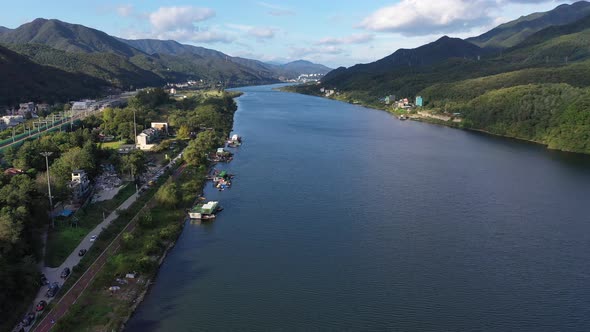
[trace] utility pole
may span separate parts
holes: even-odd
[[[54,218],[53,213],[53,207],[51,191],[50,179],[49,166],[48,161],[48,157],[54,153],[52,152],[42,152],[41,155],[45,157],[46,161],[47,176],[48,190],[49,201],[50,205],[50,209],[51,227],[55,228]]]
[[[136,112],[134,107],[133,111],[134,127],[134,140],[136,147],[137,145],[137,138],[136,121]]]

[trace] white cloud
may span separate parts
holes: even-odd
[[[363,34],[354,34],[347,36],[339,38],[324,38],[319,40],[315,45],[332,45],[353,44],[357,44],[368,43],[374,39],[374,34],[361,33]]]
[[[189,31],[195,28],[195,24],[215,16],[215,10],[208,8],[204,8],[189,6],[184,6],[182,7],[161,7],[156,11],[150,14],[149,15],[149,20],[152,26],[158,31],[185,30]]]
[[[267,39],[273,38],[278,30],[280,29],[272,27],[263,27],[246,25],[234,24],[226,24],[226,26],[230,28],[246,34],[253,37],[257,38],[258,40]]]
[[[125,5],[121,5],[116,8],[116,11],[118,15],[124,17],[128,17],[134,15],[134,9],[133,5],[127,4],[123,4]]]
[[[295,15],[295,11],[289,8],[277,5],[264,2],[258,2],[258,5],[264,7],[268,9],[267,14],[274,16],[284,16]]]
[[[498,0],[440,0],[436,1],[422,0],[401,0],[399,3],[379,9],[366,18],[361,22],[360,27],[374,31],[382,31],[397,32],[409,36],[466,31],[475,27],[487,24],[492,20],[491,12],[498,8]]]
[[[331,45],[327,46],[307,47],[291,47],[290,52],[292,58],[296,58],[308,56],[313,55],[326,54],[330,54],[334,55],[336,54],[340,54],[344,52],[344,50],[338,47]]]

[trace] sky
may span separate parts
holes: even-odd
[[[237,1],[221,0],[198,1],[178,0],[161,1],[157,0],[55,0],[18,0],[3,3],[0,13],[0,26],[15,28],[38,17],[85,25],[122,38],[135,39],[146,38],[171,39],[187,44],[196,45],[218,50],[230,55],[281,63],[301,59],[323,64],[333,68],[375,61],[388,55],[400,48],[412,48],[434,41],[444,35],[463,38],[478,35],[500,24],[534,12],[550,10],[560,4],[573,1],[537,0],[325,0],[283,0],[241,0]]]

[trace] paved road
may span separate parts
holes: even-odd
[[[127,225],[97,259],[59,301],[49,314],[38,324],[34,331],[47,331],[53,326],[52,321],[55,322],[64,315],[72,304],[76,301],[105,263],[107,258],[120,247],[119,243],[121,234],[132,231],[135,227],[135,220]],[[78,264],[82,258],[77,254],[80,249],[87,249],[94,243],[89,241],[92,235],[98,235],[118,217],[117,210],[125,210],[135,202],[140,195],[137,193],[131,196],[114,211],[100,224],[91,232],[86,236],[60,267],[54,268],[45,267],[44,272],[50,283],[56,281],[60,282],[60,287],[64,284],[60,278],[61,271],[66,267],[72,267]],[[43,299],[49,302],[53,299],[47,299],[45,295],[47,288],[42,286],[35,300],[34,305]],[[168,166],[164,166],[156,174],[153,178],[155,180],[163,173]],[[175,178],[183,171],[186,165],[181,165],[174,175]],[[172,160],[170,164],[176,164],[182,155],[182,152]]]

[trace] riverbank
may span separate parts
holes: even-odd
[[[192,205],[196,197],[202,193],[209,163],[202,159],[203,151],[214,151],[228,135],[233,125],[233,116],[237,108],[233,100],[239,93],[225,93],[214,96],[210,96],[199,102],[207,106],[212,104],[212,111],[218,117],[211,123],[212,130],[204,130],[191,140],[183,153],[184,162],[166,182],[151,189],[156,191],[148,201],[143,201],[142,210],[133,215],[126,215],[127,220],[132,217],[133,226],[121,234],[120,242],[114,252],[110,254],[106,261],[94,278],[81,293],[73,305],[68,308],[66,313],[51,329],[58,331],[96,330],[119,330],[124,328],[126,322],[149,291],[152,281],[156,276],[160,266],[180,235],[186,218],[185,210]]]
[[[421,108],[420,112],[413,112],[411,113],[391,108],[384,104],[367,103],[362,100],[349,98],[344,94],[335,94],[328,97],[324,95],[305,90],[298,90],[296,86],[279,87],[279,91],[303,94],[344,102],[350,104],[357,105],[372,109],[381,110],[394,115],[399,119],[402,114],[406,115],[408,119],[416,121],[439,125],[453,128],[481,133],[493,136],[517,140],[544,146],[546,149],[570,153],[582,154],[586,155],[590,153],[566,148],[559,148],[549,142],[513,135],[497,133],[490,130],[473,127],[469,125],[471,121],[466,121],[462,118],[455,119],[454,117],[445,115],[441,116],[433,113],[435,111],[427,108]],[[423,113],[432,113],[432,116],[427,116]],[[444,121],[443,118],[449,118]]]

